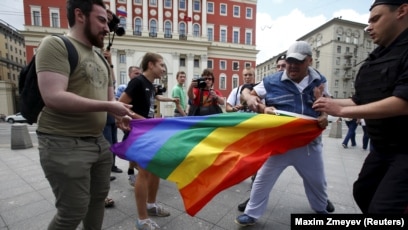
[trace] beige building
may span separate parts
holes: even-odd
[[[10,115],[17,111],[17,98],[18,89],[17,91],[19,73],[23,67],[26,63],[26,55],[24,38],[17,29],[13,27],[9,24],[1,20],[0,21],[0,89],[0,114]]]
[[[376,47],[368,34],[363,30],[368,25],[360,23],[344,20],[340,18],[334,18],[326,23],[303,36],[298,39],[306,41],[310,44],[313,50],[313,67],[315,68],[326,77],[328,81],[329,91],[334,98],[348,98],[354,94],[354,81],[359,68],[362,63],[367,57],[370,52]],[[282,54],[278,54],[265,62],[257,65],[257,79],[261,80],[264,77],[276,72],[275,64],[276,58]]]

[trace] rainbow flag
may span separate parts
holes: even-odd
[[[162,178],[176,183],[182,197],[186,211],[189,215],[193,216],[199,211],[217,194],[223,190],[240,182],[253,175],[271,155],[284,153],[288,150],[306,145],[321,134],[322,130],[318,126],[316,120],[300,118],[296,117],[249,113],[225,113],[205,116],[146,119],[131,121],[131,132],[126,140],[112,146],[112,151],[121,158],[137,162],[139,166]]]

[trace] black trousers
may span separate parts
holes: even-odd
[[[356,202],[363,214],[408,214],[408,151],[403,152],[399,151],[379,152],[373,147],[365,161],[358,177],[353,186],[353,195]]]

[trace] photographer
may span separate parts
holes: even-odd
[[[224,105],[224,99],[222,95],[219,91],[212,88],[215,80],[214,75],[212,69],[204,69],[202,75],[201,73],[201,78],[193,80],[189,87],[188,91],[188,95],[189,99],[192,103],[190,107],[188,115],[191,116],[198,116],[209,115],[223,112],[219,105]]]

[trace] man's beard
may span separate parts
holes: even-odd
[[[86,37],[90,42],[93,46],[100,48],[102,48],[104,47],[104,43],[102,39],[102,41],[100,41],[97,35],[93,35],[91,31],[91,28],[90,21],[88,18],[87,21],[85,25],[84,32],[84,33]]]

